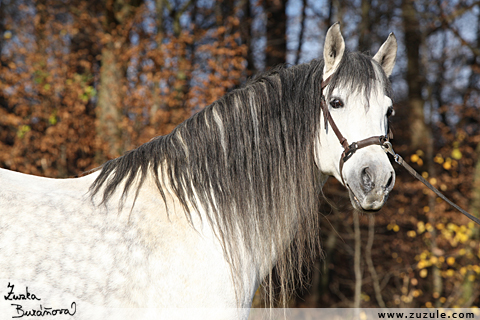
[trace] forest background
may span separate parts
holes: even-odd
[[[392,76],[396,115],[392,121],[395,149],[416,169],[450,198],[476,216],[480,216],[480,1],[404,0],[289,0],[0,0],[0,167],[31,174],[57,178],[77,176],[159,135],[168,133],[182,121],[256,74],[279,64],[297,64],[321,57],[325,32],[334,21],[340,21],[348,50],[375,53],[391,31],[399,41],[397,63]],[[332,178],[324,188],[326,200],[321,212],[322,258],[316,262],[309,287],[299,290],[289,303],[290,307],[461,307],[480,306],[480,229],[398,167],[396,185],[385,207],[375,215],[354,215],[345,190]],[[254,301],[254,306],[263,306],[259,294]]]

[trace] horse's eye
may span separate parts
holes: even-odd
[[[395,115],[395,112],[393,108],[391,107],[390,106],[387,110],[387,115],[386,113],[387,118]]]
[[[330,103],[331,107],[336,109],[341,108],[345,105],[344,104],[340,99],[333,99]]]

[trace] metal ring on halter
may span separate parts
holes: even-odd
[[[385,141],[382,146],[382,147],[386,153],[389,153],[393,155],[394,156],[396,155],[393,149],[393,146],[390,141]]]
[[[399,154],[396,154],[390,141],[385,141],[382,146],[382,147],[386,153],[390,153],[394,158],[395,162],[396,162],[399,164],[401,164],[401,158]]]

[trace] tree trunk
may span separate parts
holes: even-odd
[[[403,23],[405,35],[405,39],[408,61],[406,79],[408,87],[408,100],[410,128],[410,145],[413,150],[420,149],[424,151],[425,155],[425,164],[429,177],[435,177],[435,168],[433,163],[434,151],[434,143],[431,128],[425,121],[424,112],[424,101],[422,97],[422,90],[425,85],[425,79],[422,74],[422,65],[420,57],[420,50],[423,38],[421,32],[419,21],[413,0],[403,0],[402,5]],[[439,299],[443,288],[443,281],[438,267],[435,264],[432,268],[432,294],[435,301],[434,305],[438,308],[441,304]],[[429,209],[430,213],[427,216],[428,222],[432,225],[436,225],[435,210],[435,202],[436,197],[433,193],[429,193]],[[429,241],[430,251],[434,254],[439,251],[437,245],[435,228],[431,233],[431,240]]]
[[[306,18],[307,0],[303,0],[302,3],[302,12],[300,24],[301,24],[296,53],[295,65],[299,64],[300,59],[301,55],[301,50],[303,42],[305,30]]]
[[[249,77],[256,73],[256,69],[254,63],[253,53],[252,46],[252,13],[250,0],[244,0],[243,9],[243,16],[240,25],[241,38],[242,44],[247,47],[247,77]]]
[[[126,64],[128,62],[120,60],[117,51],[121,49],[128,41],[124,35],[119,35],[118,32],[128,21],[134,15],[136,8],[142,4],[140,0],[123,1],[121,0],[107,0],[105,4],[105,12],[104,29],[105,37],[108,41],[102,50],[101,57],[100,84],[96,109],[95,109],[97,121],[97,134],[104,145],[97,153],[97,161],[102,162],[109,158],[118,156],[123,153],[122,132],[120,123],[123,115],[124,88]]]
[[[370,33],[372,28],[372,21],[370,17],[371,5],[371,0],[361,0],[361,21],[359,25],[359,39],[358,50],[362,52],[370,50],[372,42],[371,39],[372,38]]]
[[[118,156],[122,154],[121,132],[120,123],[122,115],[123,103],[123,95],[122,84],[124,80],[124,72],[120,62],[118,61],[113,44],[107,44],[102,51],[100,78],[100,89],[98,95],[98,100],[96,108],[97,126],[97,134],[106,145],[108,151],[104,150],[101,157],[105,159],[96,159],[102,162],[107,158]]]
[[[477,161],[475,165],[472,187],[472,196],[469,207],[469,212],[476,217],[480,217],[480,142],[476,148]],[[469,279],[475,273],[470,269],[465,276],[460,289],[461,291],[460,300],[457,304],[462,307],[471,307],[475,296],[479,294],[477,285]],[[479,74],[472,70],[469,81],[469,91],[474,91],[478,85],[480,78]],[[477,48],[480,48],[480,12],[477,15],[477,23],[476,40]],[[480,230],[478,226],[474,224],[474,227],[472,231],[472,240],[478,241],[480,234]],[[467,246],[467,254],[474,254],[473,249],[469,246]],[[479,56],[473,56],[473,63],[475,63]]]
[[[476,149],[477,158],[477,162],[475,166],[472,197],[470,205],[470,212],[475,216],[480,217],[480,142]],[[480,79],[480,74],[476,73],[472,70],[469,81],[469,87],[474,90],[478,84]],[[477,16],[477,30],[476,34],[477,38],[477,47],[480,48],[480,12]],[[473,57],[473,63],[475,63],[478,57]]]
[[[266,34],[267,38],[266,55],[265,67],[268,69],[276,66],[280,64],[284,64],[286,61],[286,14],[285,10],[286,8],[286,0],[265,0],[264,3],[265,12],[267,16]]]
[[[153,81],[152,90],[152,105],[150,111],[150,123],[152,124],[156,131],[159,129],[160,123],[159,119],[157,117],[157,112],[165,107],[165,103],[163,98],[160,92],[160,84],[158,80]],[[158,48],[161,48],[165,35],[164,18],[165,2],[169,0],[156,0],[155,3],[157,32],[156,37],[156,43]],[[156,67],[158,72],[161,67],[157,64]]]
[[[420,57],[420,48],[422,43],[422,39],[418,17],[414,5],[414,1],[410,0],[403,0],[402,4],[403,22],[408,63],[407,68],[406,80],[408,87],[408,104],[410,111],[410,115],[409,119],[411,124],[410,131],[410,146],[414,149],[421,149],[426,147],[431,139],[430,131],[424,117],[424,102],[422,98],[422,89],[424,85],[424,78],[421,71],[422,69]]]
[[[362,273],[361,262],[361,255],[362,243],[360,226],[359,215],[358,211],[354,209],[353,213],[354,229],[354,266],[353,266],[355,277],[354,296],[354,300],[351,308],[356,308],[356,309],[360,308],[361,302],[362,279],[363,279]],[[357,316],[354,318],[358,318]]]

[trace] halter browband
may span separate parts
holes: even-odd
[[[342,172],[344,164],[358,149],[361,149],[371,145],[378,145],[382,146],[392,138],[392,133],[390,129],[389,130],[388,135],[374,136],[349,144],[347,140],[341,133],[330,114],[323,92],[323,90],[330,82],[332,75],[331,75],[321,83],[321,110],[323,111],[325,124],[325,130],[327,130],[328,122],[338,139],[344,150],[341,156],[339,166],[340,176],[344,185],[346,186],[343,176]]]

